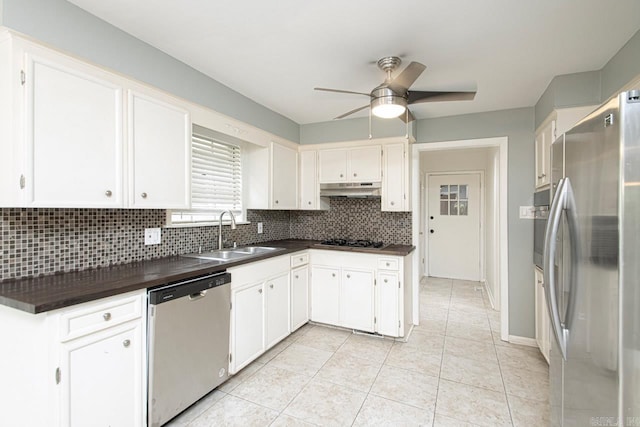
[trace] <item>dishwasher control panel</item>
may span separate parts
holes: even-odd
[[[203,296],[206,290],[227,284],[231,282],[231,274],[226,272],[217,273],[186,280],[149,290],[149,304],[156,305],[189,295],[195,298],[198,296]]]

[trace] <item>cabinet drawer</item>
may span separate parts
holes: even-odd
[[[389,270],[398,271],[399,269],[399,262],[397,258],[379,258],[378,261],[378,269],[385,270]]]
[[[291,255],[291,267],[293,268],[304,265],[308,264],[309,260],[309,254],[307,253],[299,253],[297,254]]]
[[[125,297],[120,296],[103,300],[96,303],[87,303],[78,308],[62,313],[60,317],[60,341],[66,341],[101,330],[102,330],[142,317],[142,307],[143,293],[137,293],[134,295],[129,295]]]

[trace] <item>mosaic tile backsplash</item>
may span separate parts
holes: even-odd
[[[412,238],[412,221],[410,212],[381,212],[381,199],[330,198],[330,209],[326,211],[291,211],[291,238],[304,239],[316,239],[320,240],[330,238],[369,239],[386,243],[403,244],[411,244]]]
[[[164,226],[166,210],[89,209],[55,209],[1,208],[0,213],[0,281],[18,278],[81,270],[198,251],[199,247],[208,251],[217,247],[218,227],[162,228],[162,244],[144,246],[144,229]],[[223,226],[224,240],[235,241],[240,245],[290,238],[321,239],[332,237],[369,238],[390,243],[411,244],[411,213],[380,213],[380,199],[331,199],[331,210],[320,212],[249,210],[246,217],[250,224],[239,225],[235,231]],[[264,234],[257,234],[257,222],[263,222]]]

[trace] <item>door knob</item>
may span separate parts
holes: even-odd
[[[434,218],[434,216],[430,216],[430,219],[433,220]]]
[[[430,233],[433,234],[434,232],[434,230],[432,229],[430,229]]]

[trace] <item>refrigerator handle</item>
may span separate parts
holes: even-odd
[[[545,234],[543,263],[545,284],[547,288],[546,298],[554,334],[563,359],[566,360],[566,354],[569,330],[575,304],[575,288],[577,281],[577,264],[579,243],[578,243],[576,207],[570,180],[566,177],[560,180],[550,208],[548,223]],[[554,261],[556,253],[557,236],[562,217],[563,210],[567,215],[571,253],[571,267],[569,278],[569,296],[565,326],[561,321],[557,298],[554,268]]]

